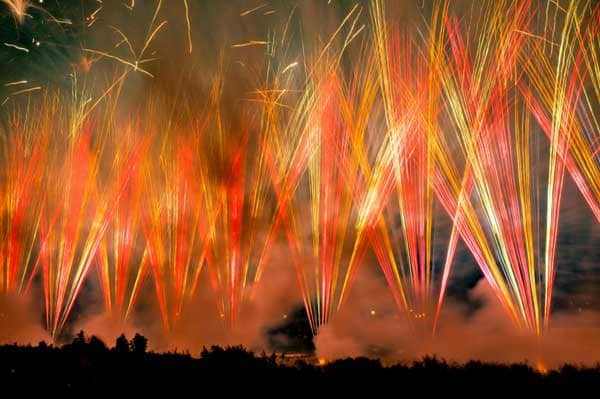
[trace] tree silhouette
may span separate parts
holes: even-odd
[[[94,352],[99,353],[107,351],[107,348],[105,344],[101,339],[94,335],[89,339],[88,346],[91,352]]]
[[[117,339],[116,341],[114,350],[118,353],[126,353],[130,352],[130,347],[129,342],[124,334],[121,334]]]
[[[116,392],[135,392],[136,396],[154,396],[163,389],[172,392],[174,388],[186,393],[215,383],[226,375],[229,381],[235,381],[247,395],[253,395],[254,389],[264,395],[265,383],[275,381],[299,394],[311,394],[332,388],[348,387],[352,389],[367,384],[371,392],[397,387],[399,382],[407,392],[418,390],[428,393],[465,394],[465,387],[475,392],[485,392],[491,385],[499,392],[504,392],[502,387],[522,393],[535,392],[536,396],[559,392],[596,391],[600,381],[600,366],[593,368],[566,365],[562,368],[541,373],[524,363],[509,365],[471,361],[462,365],[428,356],[413,362],[386,366],[377,360],[366,358],[351,358],[334,360],[324,365],[316,363],[317,358],[307,358],[296,363],[276,362],[276,355],[256,354],[241,346],[203,348],[200,358],[193,358],[189,354],[173,353],[153,353],[142,356],[131,355],[131,351],[145,353],[149,341],[139,333],[129,342],[123,334],[117,339],[115,349],[110,352],[99,338],[92,336],[86,340],[84,333],[79,333],[71,343],[58,347],[43,345],[34,346],[0,345],[0,379],[3,391],[31,393],[39,391],[43,396],[56,388],[61,396],[85,396],[91,392],[100,396],[112,395]]]
[[[138,333],[136,333],[134,337],[131,341],[131,347],[134,353],[140,354],[144,354],[145,353],[147,349],[148,339],[142,335]]]
[[[85,334],[83,330],[80,330],[78,334],[75,337],[72,343],[74,345],[72,346],[80,347],[85,346],[86,343]]]

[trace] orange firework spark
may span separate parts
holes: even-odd
[[[420,315],[429,313],[433,297],[433,285],[434,273],[432,255],[433,204],[433,187],[432,180],[434,163],[433,142],[439,91],[430,69],[426,68],[426,60],[414,50],[415,41],[408,35],[387,28],[382,2],[374,2],[372,12],[380,87],[385,119],[385,138],[382,142],[379,155],[375,160],[369,181],[370,187],[363,203],[361,213],[367,226],[371,244],[392,291],[396,303],[410,314]],[[398,216],[400,221],[400,229],[393,227]],[[395,191],[395,201],[391,201],[391,192]]]
[[[523,43],[531,19],[528,2],[517,5],[500,3],[484,12],[484,20],[489,22],[483,25],[472,57],[461,32],[458,21],[450,19],[445,22],[451,50],[444,62],[450,69],[440,68],[447,111],[455,127],[465,166],[459,196],[450,199],[453,173],[446,173],[446,182],[440,181],[438,190],[447,210],[457,209],[448,260],[454,252],[458,231],[472,251],[488,281],[516,324],[538,334],[548,323],[555,269],[555,254],[564,165],[558,155],[565,152],[568,141],[564,125],[570,118],[573,97],[565,98],[559,90],[555,100],[557,117],[554,121],[547,158],[547,181],[538,181],[534,167],[540,168],[530,121],[516,90],[520,83],[517,63]],[[567,18],[561,46],[567,52],[572,51],[572,37],[571,20]],[[532,183],[547,188],[545,203],[531,190]],[[566,56],[559,61],[558,70],[562,77],[573,57]],[[442,296],[445,289],[449,272],[449,261],[443,275]],[[475,222],[476,218],[482,221],[481,226]]]
[[[67,136],[56,135],[54,143],[57,147],[48,149],[53,155],[46,166],[44,198],[45,204],[45,213],[40,224],[40,237],[39,262],[42,268],[43,284],[46,307],[46,325],[54,338],[58,335],[65,324],[92,265],[98,248],[129,178],[130,170],[118,178],[114,176],[114,185],[99,186],[98,182],[102,157],[105,153],[106,146],[101,137],[92,140],[92,123],[79,117],[84,113],[83,108],[75,107],[70,117],[63,126],[69,129]]]
[[[39,118],[32,118],[33,106],[29,106],[24,113],[14,112],[6,131],[2,130],[2,159],[4,163],[2,167],[0,201],[2,208],[2,217],[0,234],[2,241],[0,248],[0,292],[5,293],[12,292],[23,293],[28,290],[35,272],[32,262],[34,258],[34,248],[37,238],[43,204],[36,195],[44,187],[41,178],[47,156],[48,139],[51,133],[49,121],[53,118],[52,107],[48,106]]]
[[[182,137],[174,139],[166,135],[158,150],[158,162],[154,162],[150,159],[145,159],[143,170],[143,197],[142,208],[144,213],[143,228],[147,243],[148,261],[152,271],[158,300],[164,325],[168,329],[175,326],[184,305],[193,296],[197,279],[204,262],[204,242],[209,231],[208,224],[212,218],[204,207],[201,191],[206,184],[205,175],[199,174],[192,174],[193,170],[194,153],[192,144]],[[194,132],[201,136],[203,128]]]
[[[98,269],[106,307],[108,313],[121,320],[126,320],[134,304],[140,289],[147,267],[147,253],[140,227],[140,207],[142,190],[141,175],[136,170],[139,166],[147,148],[147,140],[140,139],[139,135],[134,133],[136,129],[131,127],[124,131],[118,130],[120,136],[112,138],[119,141],[114,143],[115,155],[110,174],[111,180],[118,182],[125,180],[126,182],[106,231],[98,249]],[[102,183],[110,186],[110,180]]]
[[[31,2],[27,0],[0,0],[8,7],[16,22],[20,24],[24,22],[25,18],[28,14],[27,15],[27,10],[32,6]]]

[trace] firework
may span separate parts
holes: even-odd
[[[27,11],[32,5],[30,1],[26,0],[2,0],[2,3],[6,5],[10,11],[14,18],[17,23],[22,24],[24,21],[26,16],[28,16]]]
[[[142,204],[145,216],[142,222],[147,244],[148,261],[151,269],[161,314],[165,328],[169,329],[175,326],[185,302],[192,297],[198,276],[203,264],[203,247],[202,243],[208,228],[202,231],[203,221],[200,217],[204,202],[200,200],[199,191],[204,181],[191,181],[191,171],[193,166],[192,146],[182,138],[174,139],[164,129],[165,137],[158,148],[158,162],[153,162],[148,157],[144,161],[143,170],[144,200]],[[195,133],[201,134],[202,130]]]
[[[53,336],[57,335],[65,324],[92,265],[98,248],[121,195],[125,188],[130,173],[124,173],[118,178],[114,177],[114,185],[98,185],[102,159],[105,154],[106,146],[102,136],[97,136],[92,140],[92,122],[83,117],[87,102],[83,97],[75,96],[70,107],[70,112],[60,124],[53,124],[54,134],[52,147],[46,149],[49,154],[44,183],[46,189],[42,192],[45,209],[40,225],[39,260],[42,270],[43,284],[46,307],[46,321],[48,329]],[[64,128],[67,134],[60,134]]]
[[[505,307],[518,325],[538,333],[548,323],[555,269],[554,260],[563,177],[564,164],[558,155],[565,152],[568,137],[562,124],[569,119],[571,99],[566,100],[559,91],[555,99],[557,118],[550,137],[546,180],[542,179],[544,168],[539,160],[541,156],[528,112],[523,111],[524,103],[518,96],[519,79],[517,62],[525,35],[521,33],[529,31],[530,17],[527,2],[519,5],[499,5],[484,16],[488,22],[478,36],[477,44],[472,57],[459,30],[458,21],[446,21],[451,50],[448,63],[451,70],[442,70],[441,79],[443,83],[447,111],[456,128],[465,163],[465,167],[458,201],[459,211],[454,217],[456,230],[466,220],[476,217],[485,222],[480,227],[470,222],[469,234],[461,233],[473,252],[483,272]],[[545,187],[545,197],[538,196],[531,186]],[[561,45],[568,50],[569,34],[567,29]],[[558,69],[562,77],[565,65],[563,60]],[[446,269],[443,284],[448,282]],[[452,246],[457,242],[454,236]]]
[[[559,149],[565,165],[596,218],[600,221],[597,154],[597,142],[598,122],[593,110],[598,102],[598,45],[597,32],[600,14],[597,6],[587,14],[589,3],[582,2],[573,4],[568,10],[556,9],[556,13],[565,13],[560,20],[564,20],[562,29],[552,29],[557,37],[552,39],[558,42],[549,48],[547,43],[538,41],[531,43],[531,52],[540,58],[540,62],[534,65],[530,62],[524,61],[531,84],[521,86],[532,113],[548,137],[559,136],[568,138],[569,151],[565,151],[564,146]]]
[[[359,268],[371,250],[396,304],[412,326],[417,318],[437,323],[449,285],[459,241],[463,241],[498,299],[515,325],[537,335],[543,332],[550,320],[560,208],[566,170],[600,222],[599,121],[595,113],[600,103],[600,6],[577,0],[564,7],[553,1],[538,10],[531,2],[486,2],[479,8],[452,9],[448,3],[434,6],[419,35],[395,28],[381,0],[373,0],[368,11],[359,3],[346,6],[325,38],[308,36],[292,11],[282,24],[219,43],[216,69],[201,74],[190,88],[161,77],[164,65],[153,51],[157,37],[169,28],[161,0],[148,9],[152,18],[141,33],[105,24],[115,41],[97,49],[82,38],[71,72],[71,94],[54,93],[31,72],[16,71],[3,82],[2,110],[9,116],[1,128],[0,218],[0,293],[30,294],[39,278],[44,298],[47,330],[57,338],[78,304],[89,277],[97,276],[107,312],[123,321],[132,315],[146,279],[152,279],[154,302],[167,332],[176,329],[184,311],[190,311],[204,278],[217,303],[217,312],[229,327],[234,325],[246,303],[261,295],[261,283],[267,267],[287,267],[271,257],[275,243],[285,239],[313,333],[331,321],[348,296]],[[33,59],[40,50],[36,19],[68,34],[70,21],[59,20],[29,1],[0,1],[26,35],[1,42],[8,59]],[[197,56],[193,49],[192,4],[185,0],[178,5],[176,19],[186,30],[184,60]],[[82,29],[97,30],[113,11],[108,4],[97,3],[85,13]],[[234,15],[244,21],[275,13],[267,3],[255,4]],[[133,1],[117,5],[126,19],[145,9]],[[149,93],[128,102],[127,90],[142,83],[150,88]],[[436,247],[443,233],[449,240],[442,250]],[[76,81],[83,69],[85,82]],[[436,258],[445,249],[443,263]]]
[[[145,153],[147,144],[134,133],[136,127],[130,127],[124,131],[118,130],[121,135],[112,139],[118,139],[119,143],[115,150],[115,156],[109,176],[117,182],[125,180],[126,182],[108,226],[100,243],[97,258],[99,277],[103,291],[106,309],[108,313],[121,320],[125,320],[132,309],[138,294],[147,269],[147,254],[140,226],[140,213],[142,189],[141,175],[138,170]],[[105,181],[100,184],[110,185],[110,181]]]
[[[433,77],[432,68],[427,68],[427,60],[420,56],[415,49],[415,40],[409,35],[388,29],[382,2],[373,2],[372,18],[380,88],[385,123],[380,128],[386,134],[376,133],[384,138],[370,173],[368,194],[362,205],[361,213],[366,224],[370,242],[397,304],[401,309],[420,319],[429,312],[433,298],[433,283],[435,275],[432,256],[433,210],[433,185],[434,149],[433,140],[436,123],[439,90]],[[400,228],[395,227],[399,218]]]
[[[2,207],[2,226],[0,234],[2,239],[0,268],[1,272],[0,293],[27,293],[35,274],[34,261],[35,256],[35,245],[38,235],[43,204],[36,195],[43,187],[42,177],[47,154],[48,142],[51,132],[52,107],[48,107],[41,117],[33,118],[34,106],[30,105],[23,113],[15,111],[5,131],[2,131],[3,166],[1,199]]]

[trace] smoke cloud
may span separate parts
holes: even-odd
[[[410,362],[429,355],[460,363],[475,360],[506,363],[521,362],[555,368],[565,363],[595,365],[600,357],[600,346],[596,340],[600,330],[600,313],[592,311],[568,312],[559,312],[553,315],[549,328],[540,338],[522,333],[513,325],[486,281],[482,279],[468,294],[471,300],[479,304],[479,308],[472,312],[464,303],[448,300],[444,307],[436,335],[432,335],[430,328],[416,324],[413,329],[397,311],[383,279],[371,270],[364,270],[357,279],[347,305],[327,327],[323,329],[315,340],[318,356],[329,360],[338,358],[362,356],[380,358],[385,362],[392,363],[400,361]]]
[[[0,332],[0,343],[36,344],[42,340],[49,341],[49,336],[43,327],[40,318],[40,313],[35,310],[35,302],[29,297],[17,295],[0,295]]]

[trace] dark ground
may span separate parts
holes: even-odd
[[[137,334],[130,342],[123,336],[118,338],[113,348],[109,348],[97,337],[88,338],[82,332],[69,344],[57,347],[41,343],[37,346],[4,345],[0,347],[0,397],[29,397],[37,393],[49,397],[122,397],[126,395],[133,397],[220,397],[232,392],[243,392],[247,397],[266,396],[289,396],[351,393],[351,397],[388,395],[398,397],[430,395],[496,397],[501,394],[519,397],[528,392],[538,397],[549,394],[553,397],[564,394],[571,398],[579,393],[596,398],[600,387],[600,365],[594,368],[582,368],[567,365],[543,375],[525,364],[504,365],[475,362],[459,365],[432,358],[425,358],[415,363],[384,366],[377,360],[363,358],[341,359],[322,365],[303,360],[296,361],[279,354],[255,354],[240,347],[213,347],[203,350],[200,354],[147,352],[147,339]]]

